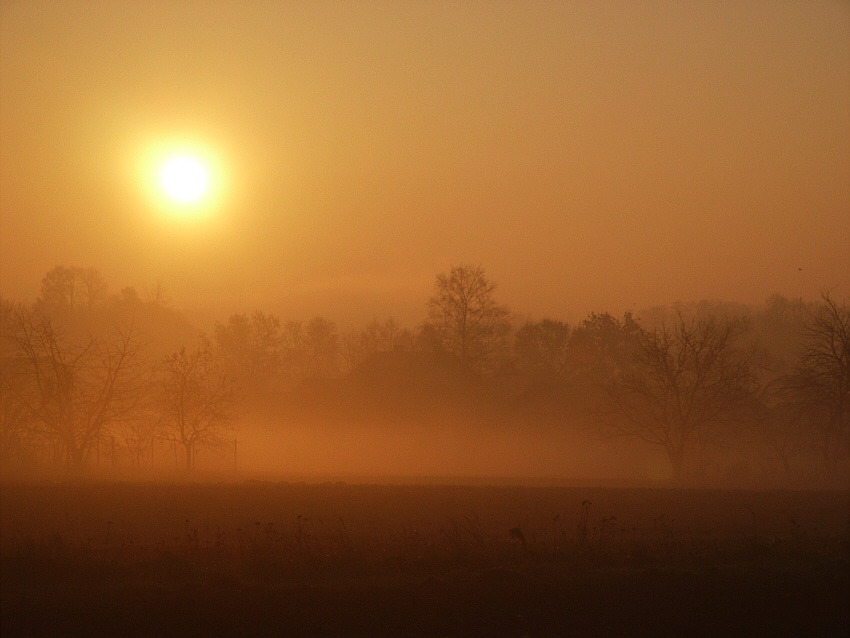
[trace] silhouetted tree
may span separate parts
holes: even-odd
[[[805,413],[811,425],[816,445],[829,470],[834,470],[840,460],[850,457],[850,310],[846,302],[839,304],[824,293],[821,303],[812,316],[805,324],[805,348],[792,372],[786,378],[784,386],[790,404]]]
[[[744,331],[743,323],[711,318],[687,321],[680,317],[674,328],[663,326],[651,332],[641,333],[634,366],[619,375],[606,385],[606,403],[601,409],[601,416],[617,433],[637,437],[663,449],[672,465],[674,480],[682,480],[690,469],[687,464],[693,460],[693,454],[712,444],[722,427],[739,419],[743,410],[749,407],[756,388],[748,354],[736,347],[736,341]]]
[[[32,421],[48,439],[57,445],[68,467],[81,468],[91,449],[105,428],[117,422],[131,412],[138,398],[140,373],[137,341],[133,329],[118,329],[112,338],[90,337],[82,344],[72,342],[42,311],[18,306],[11,311],[4,336],[14,349],[17,366],[16,379],[19,395]]]
[[[441,349],[455,356],[463,363],[473,369],[484,371],[491,369],[498,354],[507,348],[507,338],[510,332],[509,310],[495,301],[494,296],[496,285],[488,279],[482,267],[461,265],[452,267],[449,274],[438,274],[433,294],[428,303],[428,327]]]
[[[184,348],[166,358],[161,364],[158,373],[158,403],[162,418],[163,437],[182,447],[185,455],[186,469],[194,469],[197,449],[222,445],[229,440],[227,436],[235,417],[235,397],[227,378],[219,366],[209,343],[205,342],[199,348],[189,351]]]

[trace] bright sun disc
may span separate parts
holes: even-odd
[[[207,192],[209,179],[207,170],[203,164],[194,158],[184,156],[172,158],[163,165],[160,175],[161,184],[166,193],[172,198],[181,202],[195,202]]]

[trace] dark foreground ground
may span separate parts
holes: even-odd
[[[850,495],[845,492],[762,492],[607,489],[447,487],[254,484],[237,485],[4,485],[2,489],[2,564],[0,626],[3,636],[628,636],[850,636]]]

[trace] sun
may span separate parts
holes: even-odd
[[[150,138],[134,147],[128,155],[129,164],[149,210],[164,218],[181,223],[211,222],[215,218],[222,219],[227,205],[233,196],[233,182],[230,162],[226,160],[228,153],[217,145],[203,138],[184,135]]]
[[[205,196],[209,189],[209,172],[206,166],[199,160],[190,156],[175,156],[166,160],[161,168],[159,176],[161,185],[167,196],[178,202],[185,203],[192,203],[197,202]]]

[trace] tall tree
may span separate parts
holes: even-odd
[[[434,291],[428,303],[428,328],[437,340],[439,347],[455,356],[466,365],[473,369],[484,371],[491,369],[499,353],[505,350],[510,329],[510,313],[507,307],[497,303],[494,296],[496,285],[488,279],[483,268],[479,266],[458,265],[451,268],[449,273],[437,275]]]
[[[666,326],[641,334],[640,346],[635,354],[635,365],[606,385],[606,401],[602,410],[603,419],[620,434],[637,437],[664,450],[672,467],[674,479],[681,482],[693,468],[694,456],[715,442],[723,427],[738,419],[751,402],[756,386],[748,353],[737,347],[736,341],[745,330],[741,322],[711,318],[690,321],[680,318],[672,328]]]

